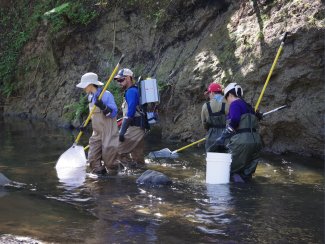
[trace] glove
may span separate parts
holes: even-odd
[[[258,110],[256,110],[255,115],[259,121],[263,119],[263,113],[262,113]]]
[[[124,142],[125,138],[124,139],[124,135],[119,135],[119,140],[120,142]]]
[[[210,146],[207,150],[207,152],[211,152],[226,153],[227,151],[227,147],[224,145],[218,145],[216,142]]]
[[[235,130],[230,126],[227,126],[225,130],[222,133],[220,137],[216,139],[216,143],[215,144],[219,145],[223,145],[225,144],[225,140],[230,138],[231,137],[235,134]]]
[[[128,117],[124,118],[122,124],[121,128],[119,132],[119,141],[122,142],[124,141],[124,136],[132,120],[131,118],[126,118]]]
[[[97,101],[95,103],[96,106],[102,111],[105,116],[109,115],[108,114],[112,112],[112,109],[105,105],[102,101],[102,100],[97,99]]]
[[[79,131],[84,132],[86,130],[85,121],[78,127]]]
[[[206,128],[207,132],[210,128],[210,123],[207,122],[203,124],[205,130]]]

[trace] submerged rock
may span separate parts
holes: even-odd
[[[151,170],[147,170],[138,178],[136,182],[137,184],[146,185],[158,186],[163,185],[168,185],[172,184],[172,182],[169,177],[162,173],[157,171]]]

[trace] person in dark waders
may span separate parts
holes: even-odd
[[[91,72],[83,75],[80,82],[76,87],[81,88],[88,94],[89,108],[90,112],[96,104],[96,108],[91,118],[92,122],[93,133],[89,140],[88,162],[92,170],[92,173],[100,176],[107,175],[116,175],[118,172],[118,163],[117,159],[118,153],[118,129],[116,120],[117,108],[113,95],[109,91],[105,91],[100,101],[98,98],[102,90],[100,86],[104,85],[98,79],[97,74]],[[81,126],[80,130],[84,130],[84,126]],[[103,160],[104,164],[101,164]]]
[[[130,69],[124,68],[119,71],[115,78],[124,92],[124,99],[122,104],[123,118],[122,124],[119,133],[119,145],[118,149],[119,153],[119,158],[122,164],[129,168],[144,168],[145,164],[144,159],[144,139],[145,131],[143,127],[144,122],[140,112],[139,99],[139,94],[138,87],[134,85],[133,73]]]
[[[226,141],[230,142],[227,145],[232,156],[231,171],[231,180],[235,182],[248,182],[252,177],[252,175],[255,171],[259,160],[260,152],[262,148],[262,143],[261,138],[258,132],[258,120],[259,114],[255,112],[251,105],[249,104],[242,98],[243,94],[243,89],[236,83],[231,83],[224,89],[224,95],[228,104],[230,105],[228,117],[227,126],[220,137],[215,142],[216,145],[225,145]]]
[[[214,143],[218,137],[220,137],[222,132],[226,126],[226,116],[229,110],[229,106],[226,102],[225,98],[222,94],[222,88],[220,84],[212,82],[208,87],[208,88],[204,94],[209,96],[209,101],[202,106],[201,115],[201,120],[204,127],[207,131],[205,146],[206,152],[210,152],[221,151],[219,148],[215,148],[211,147]]]

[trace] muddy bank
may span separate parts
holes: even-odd
[[[96,72],[103,81],[109,77],[109,72],[123,52],[126,56],[123,66],[130,67],[137,75],[157,77],[161,87],[160,124],[163,138],[168,140],[193,141],[202,138],[205,133],[200,123],[200,111],[204,102],[203,91],[211,81],[218,81],[224,85],[235,81],[241,84],[247,101],[255,104],[263,86],[280,43],[279,39],[284,32],[291,32],[261,103],[260,110],[267,111],[285,104],[290,108],[267,117],[261,124],[261,131],[265,144],[265,150],[278,153],[291,152],[324,158],[324,121],[324,6],[321,1],[252,1],[248,2],[228,1],[202,1],[198,0],[188,2],[178,1],[160,1],[152,8],[134,5],[116,6],[109,5],[101,8],[99,16],[86,26],[70,26],[54,34],[48,32],[48,22],[41,25],[35,38],[25,46],[18,64],[15,79],[21,83],[20,92],[14,97],[7,98],[3,105],[3,113],[50,120],[67,127],[72,122],[66,117],[70,110],[65,106],[80,100],[81,91],[74,87],[83,73],[90,71]]]

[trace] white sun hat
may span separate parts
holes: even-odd
[[[76,87],[84,89],[85,88],[89,85],[92,84],[100,86],[104,85],[103,84],[102,82],[98,81],[98,75],[94,73],[90,72],[85,74],[81,77],[81,79],[80,83],[77,84]]]

